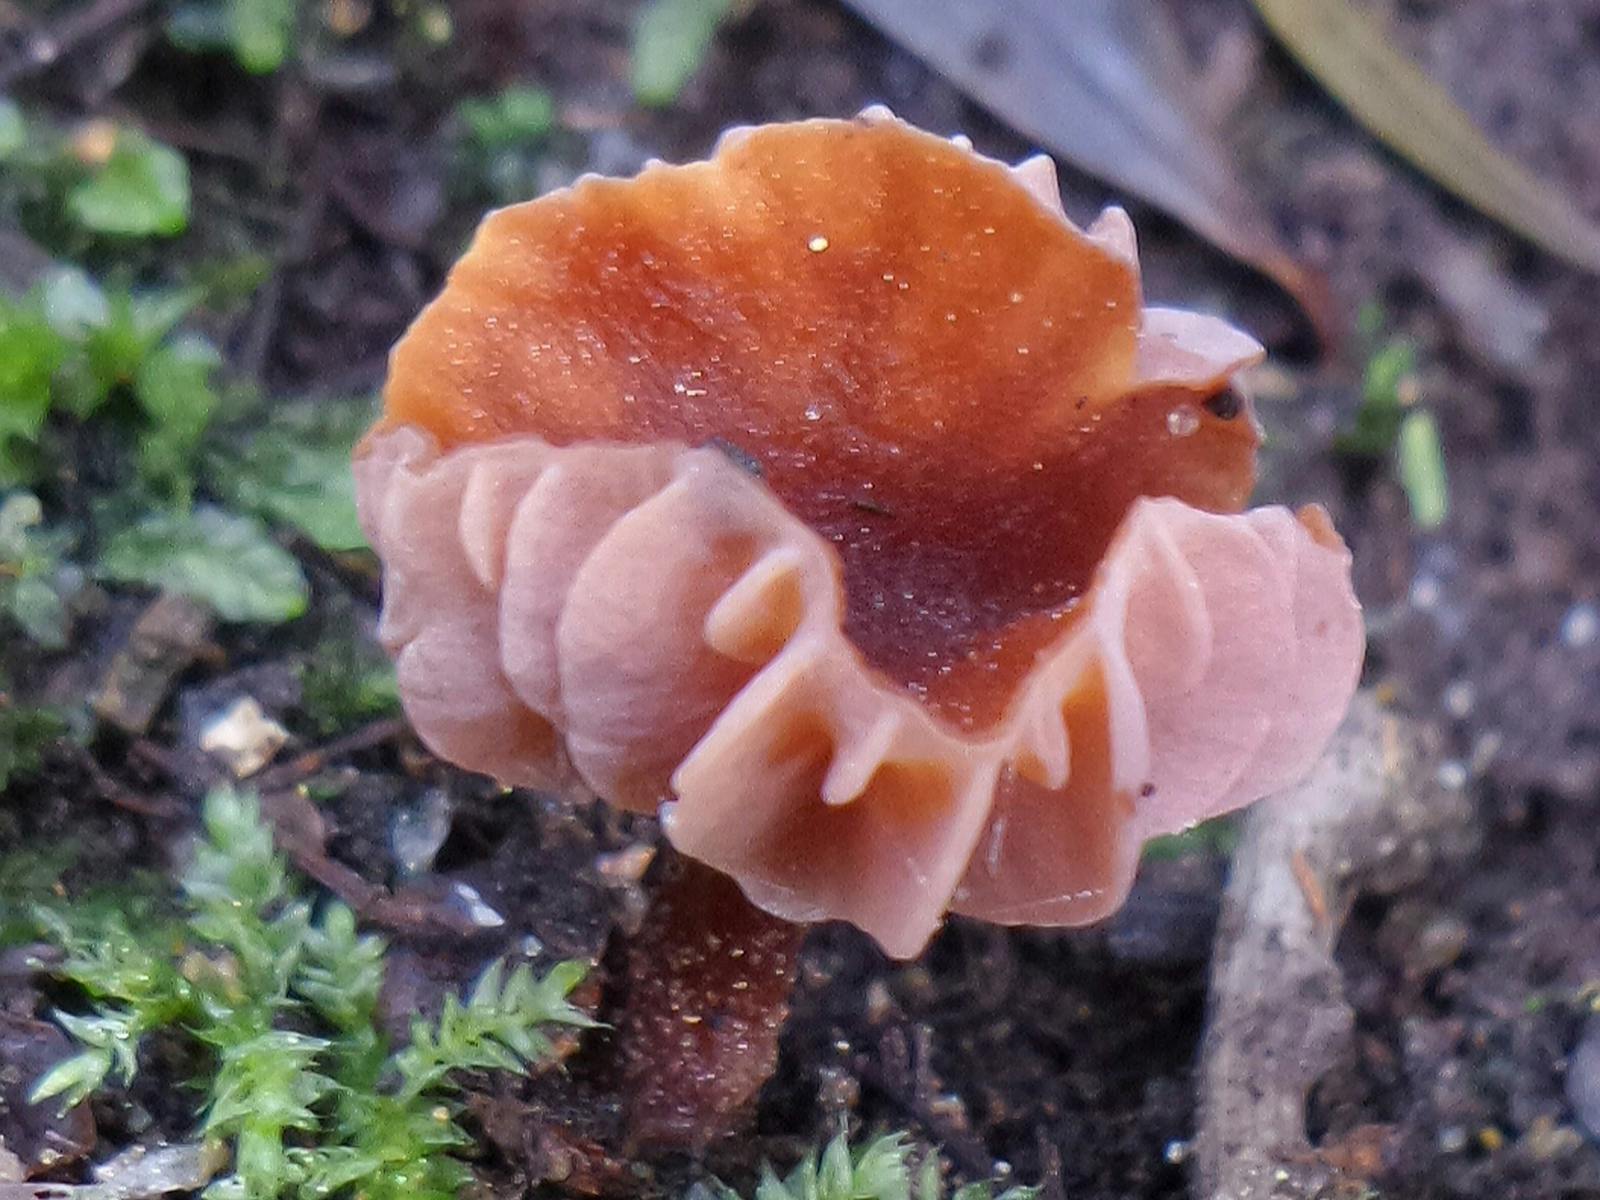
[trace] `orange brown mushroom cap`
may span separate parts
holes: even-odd
[[[595,179],[489,216],[447,285],[394,351],[384,418],[357,453],[360,511],[387,572],[382,638],[397,658],[403,698],[421,736],[445,757],[513,783],[551,786],[575,775],[616,804],[657,812],[677,848],[731,875],[758,906],[791,919],[847,918],[899,956],[916,954],[949,908],[1006,923],[1080,924],[1111,912],[1126,894],[1143,840],[1245,804],[1293,780],[1319,753],[1353,693],[1364,643],[1345,550],[1320,510],[1243,509],[1253,482],[1257,429],[1230,377],[1262,353],[1251,339],[1211,317],[1142,306],[1131,224],[1114,208],[1082,232],[1062,213],[1047,159],[1010,168],[872,110],[854,121],[817,120],[729,132],[707,163],[650,166],[634,180]]]

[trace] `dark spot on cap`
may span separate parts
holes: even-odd
[[[1233,420],[1244,410],[1244,399],[1235,387],[1227,387],[1206,400],[1203,407],[1213,415],[1224,420]]]

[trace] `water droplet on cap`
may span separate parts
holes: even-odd
[[[1179,406],[1169,411],[1166,418],[1167,432],[1176,437],[1186,437],[1196,432],[1200,425],[1199,415],[1189,406]]]

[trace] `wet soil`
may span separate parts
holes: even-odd
[[[1600,360],[1595,280],[1548,260],[1452,203],[1353,127],[1232,0],[1174,5],[1244,171],[1304,259],[1324,270],[1347,313],[1376,302],[1417,349],[1420,394],[1442,427],[1453,511],[1441,531],[1420,533],[1388,469],[1355,469],[1330,447],[1356,410],[1368,342],[1355,334],[1326,362],[1309,359],[1304,325],[1282,294],[1136,203],[1149,295],[1229,311],[1275,350],[1255,384],[1269,440],[1262,488],[1268,499],[1326,500],[1354,550],[1373,640],[1367,681],[1450,739],[1446,782],[1474,796],[1485,835],[1473,859],[1442,863],[1424,886],[1353,909],[1339,951],[1359,1023],[1355,1052],[1311,1096],[1310,1127],[1348,1196],[1546,1198],[1600,1195],[1600,1115],[1580,1101],[1600,1090],[1600,1051],[1581,1052],[1600,983],[1600,430],[1594,416]],[[382,15],[355,45],[269,82],[173,54],[138,20],[28,86],[67,117],[111,105],[192,154],[199,229],[184,246],[197,259],[243,241],[268,253],[272,276],[224,335],[234,367],[281,392],[349,393],[380,381],[385,350],[440,281],[487,199],[458,179],[447,116],[456,98],[527,79],[553,90],[562,122],[537,166],[538,185],[704,153],[725,124],[852,112],[879,100],[926,127],[969,133],[982,151],[1017,158],[1031,148],[857,18],[824,0],[763,0],[730,25],[676,107],[654,115],[635,109],[625,81],[632,2],[461,0],[450,52],[405,50]],[[1105,927],[1074,933],[1000,932],[956,920],[916,964],[890,964],[850,930],[821,929],[808,942],[776,1076],[764,1091],[750,1138],[712,1149],[703,1167],[672,1159],[637,1166],[644,1191],[671,1193],[704,1169],[744,1182],[762,1156],[784,1163],[842,1123],[911,1129],[971,1178],[999,1170],[1073,1200],[1184,1196],[1209,939],[1226,860],[1208,849],[1149,864],[1128,908]],[[434,763],[401,736],[340,756],[321,773],[331,858],[378,885],[406,882],[393,854],[393,814],[447,796],[452,828],[429,873],[411,882],[418,913],[462,903],[462,884],[505,920],[472,938],[399,922],[389,989],[396,1016],[429,1004],[507,947],[600,959],[612,930],[637,924],[641,897],[630,865],[654,843],[650,823],[497,790]],[[248,689],[298,735],[284,759],[316,743],[293,686],[268,687],[313,650],[331,612],[371,614],[372,582],[319,563],[313,615],[280,633],[220,633],[146,737],[95,742],[95,769],[65,750],[0,799],[0,847],[80,845],[84,858],[67,884],[134,865],[167,872],[182,857],[196,799],[215,772],[186,739],[182,704]],[[1600,217],[1600,2],[1485,0],[1459,5],[1383,0],[1397,37],[1508,150]],[[551,1153],[524,1126],[544,1111],[535,1091],[498,1084],[475,1110],[491,1145],[486,1174],[506,1196],[550,1172]],[[124,599],[87,624],[71,654],[47,661],[4,647],[19,694],[69,694],[97,676],[140,606]],[[182,1099],[155,1085],[102,1109],[101,1151],[133,1137],[187,1132]],[[45,1011],[47,999],[0,962],[0,1007],[16,1022]],[[1067,209],[1087,217],[1110,195],[1067,169]],[[128,796],[151,799],[154,813],[129,811]]]

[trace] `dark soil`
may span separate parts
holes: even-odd
[[[1151,297],[1229,310],[1278,352],[1256,382],[1268,433],[1265,497],[1328,502],[1352,547],[1372,633],[1368,682],[1450,738],[1447,781],[1476,797],[1485,837],[1472,861],[1446,863],[1412,893],[1356,904],[1340,948],[1358,1024],[1357,1052],[1313,1093],[1310,1128],[1351,1186],[1398,1197],[1570,1198],[1600,1194],[1600,1126],[1585,1129],[1573,1105],[1572,1059],[1600,989],[1600,321],[1595,280],[1550,260],[1454,204],[1356,129],[1262,33],[1239,0],[1174,4],[1249,178],[1304,259],[1325,271],[1345,312],[1381,302],[1389,333],[1417,343],[1421,394],[1443,430],[1453,509],[1442,531],[1419,533],[1388,469],[1356,470],[1330,447],[1357,407],[1367,343],[1354,336],[1324,363],[1308,360],[1304,324],[1284,296],[1156,213],[1133,203]],[[538,165],[539,185],[703,153],[726,124],[852,112],[878,100],[925,127],[970,133],[980,150],[1015,159],[1030,148],[861,21],[826,0],[762,0],[729,27],[676,107],[655,115],[634,108],[626,79],[632,0],[461,0],[449,51],[410,48],[381,12],[358,41],[267,82],[163,49],[143,17],[122,24],[27,85],[66,117],[103,109],[128,116],[192,155],[198,228],[183,245],[195,259],[255,245],[273,261],[272,277],[223,335],[235,367],[279,392],[347,393],[379,383],[385,350],[435,289],[488,198],[461,183],[447,118],[455,99],[526,79],[553,90],[563,123]],[[971,1178],[1000,1171],[1076,1200],[1185,1195],[1209,940],[1225,863],[1206,850],[1149,865],[1128,909],[1104,928],[1074,933],[1006,933],[954,921],[917,964],[891,964],[851,931],[823,929],[809,939],[777,1074],[763,1093],[752,1136],[712,1149],[704,1169],[671,1159],[624,1178],[665,1193],[707,1168],[744,1183],[762,1156],[785,1163],[842,1123],[911,1129]],[[654,844],[651,825],[533,797],[506,797],[386,735],[320,769],[331,858],[407,901],[381,914],[398,946],[388,988],[396,1017],[429,1005],[507,947],[600,960],[612,929],[636,927],[642,898],[626,856]],[[281,762],[316,743],[289,674],[332,621],[371,619],[372,579],[317,559],[314,614],[273,635],[225,632],[189,672],[147,737],[96,741],[94,766],[65,749],[0,800],[0,848],[78,842],[84,855],[68,885],[136,865],[166,872],[181,858],[195,800],[216,772],[185,732],[184,708],[248,690],[299,735]],[[1600,0],[1377,3],[1399,37],[1500,144],[1600,218]],[[551,1109],[538,1090],[505,1086],[475,1108],[493,1149],[487,1173],[508,1195],[551,1172],[552,1149],[523,1126]],[[141,606],[122,598],[82,629],[75,652],[46,662],[3,648],[19,693],[69,695],[97,678]],[[391,849],[394,813],[446,796],[452,825],[431,872],[406,882]],[[100,1154],[128,1136],[188,1132],[182,1098],[153,1087],[130,1097],[145,1117],[102,1121]],[[0,1036],[48,1007],[29,981],[0,964]],[[506,924],[460,936],[464,884]],[[1109,194],[1066,169],[1067,209],[1088,216]]]

